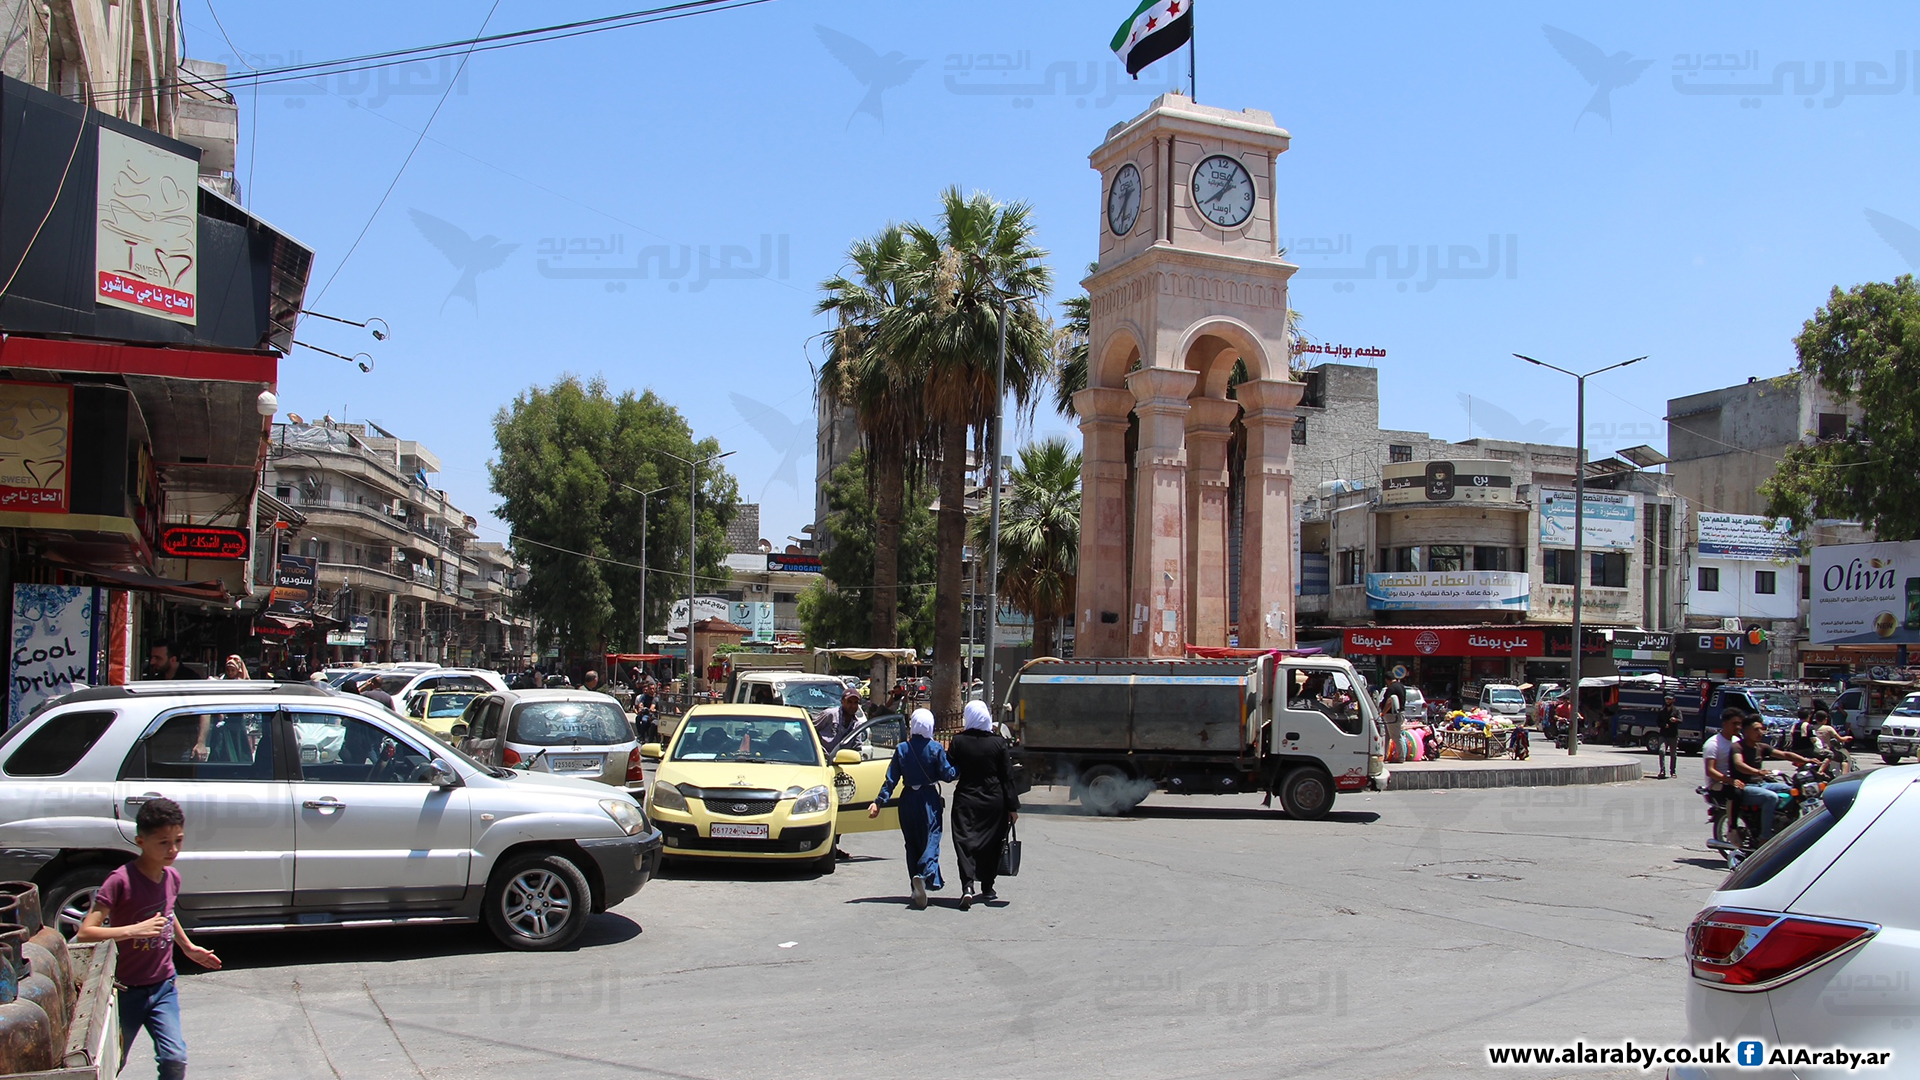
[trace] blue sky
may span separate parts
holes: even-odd
[[[1101,193],[1087,153],[1171,80],[1163,69],[1110,84],[1106,41],[1132,0],[930,3],[775,1],[745,10],[476,56],[350,260],[345,256],[448,83],[445,67],[271,88],[242,99],[240,173],[250,207],[317,250],[310,308],[389,321],[391,341],[309,319],[301,339],[377,358],[371,375],[302,348],[281,365],[283,410],[377,421],[441,455],[444,486],[500,540],[484,473],[494,412],[522,388],[573,372],[655,390],[729,448],[744,499],[763,502],[763,534],[778,541],[811,521],[814,284],[838,269],[848,242],[891,221],[927,216],[948,183],[1031,202],[1064,298],[1096,250]],[[1651,359],[1590,388],[1588,430],[1596,452],[1663,439],[1666,398],[1789,369],[1792,337],[1834,286],[1889,279],[1914,265],[1870,225],[1867,209],[1920,226],[1920,13],[1908,5],[1668,4],[1297,5],[1251,0],[1204,0],[1198,10],[1199,101],[1269,110],[1294,139],[1278,163],[1281,233],[1301,268],[1291,298],[1317,341],[1382,349],[1383,424],[1466,438],[1472,394],[1475,435],[1573,427],[1571,384],[1510,359],[1516,351],[1582,370],[1646,353]],[[465,38],[482,24],[492,0],[216,5],[230,48],[203,0],[183,0],[190,56],[268,65]],[[896,60],[906,80],[878,95],[883,119],[859,110],[866,88],[821,42],[822,25]],[[475,301],[453,293],[461,272],[434,246],[413,210],[510,249],[474,278]],[[490,31],[616,13],[620,0],[500,0]],[[1611,121],[1586,111],[1596,86],[1549,41],[1549,25],[1612,58]],[[1502,264],[1491,278],[1428,277],[1427,248],[1457,265],[1484,265],[1490,239]],[[1400,281],[1355,273],[1381,245],[1422,268]],[[1046,410],[1013,438],[1072,430]],[[614,266],[646,267],[647,277],[592,277]],[[981,55],[1008,58],[1010,74],[981,71]]]

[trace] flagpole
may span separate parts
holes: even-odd
[[[1189,94],[1190,100],[1197,104],[1197,87],[1195,79],[1195,39],[1197,35],[1197,22],[1190,26],[1189,39]],[[1190,22],[1195,19],[1190,6],[1188,15]]]

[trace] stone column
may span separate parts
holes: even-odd
[[[1074,650],[1076,656],[1095,657],[1127,656],[1129,608],[1125,439],[1134,396],[1125,389],[1091,388],[1077,392],[1072,398],[1083,436],[1082,502]]]
[[[1197,645],[1220,647],[1228,645],[1229,602],[1228,533],[1229,477],[1226,457],[1232,422],[1241,409],[1237,402],[1221,398],[1196,397],[1189,400],[1185,434],[1187,451],[1186,495],[1188,604],[1188,640]]]
[[[1293,531],[1297,526],[1292,494],[1291,436],[1304,383],[1280,380],[1249,380],[1238,385],[1236,393],[1244,412],[1247,443],[1244,522],[1241,549],[1241,599],[1239,611],[1239,642],[1242,647],[1291,648],[1295,640],[1295,588],[1292,563]]]
[[[1131,633],[1129,655],[1139,657],[1183,657],[1187,632],[1186,467],[1185,435],[1189,396],[1197,381],[1197,373],[1183,369],[1143,368],[1126,376],[1139,420],[1139,444],[1135,462],[1135,519],[1132,564],[1131,606],[1125,614]]]

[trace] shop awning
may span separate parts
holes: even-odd
[[[665,654],[648,653],[643,654],[608,653],[605,658],[608,663],[647,663],[678,658]]]
[[[160,577],[144,572],[75,565],[53,560],[60,564],[67,572],[105,584],[145,591],[180,599],[193,600],[211,604],[228,605],[234,600],[220,581],[189,582]]]

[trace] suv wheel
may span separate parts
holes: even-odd
[[[563,855],[547,852],[527,852],[509,857],[495,869],[483,904],[488,928],[508,948],[524,951],[561,950],[574,942],[584,930],[592,909],[589,883],[576,865]]]
[[[42,889],[43,919],[53,925],[68,939],[72,939],[92,907],[95,895],[113,868],[106,865],[94,863],[80,866],[66,871]]]
[[[1903,759],[1904,755],[1898,752],[1891,750],[1881,750],[1880,755],[1884,763],[1888,765],[1897,765]]]

